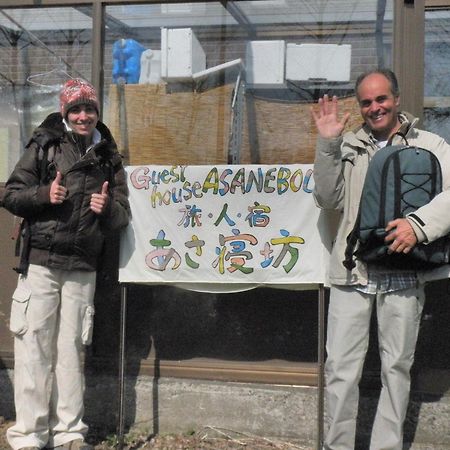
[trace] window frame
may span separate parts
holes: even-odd
[[[289,384],[312,386],[318,386],[319,366],[315,363],[294,363],[274,361],[251,363],[247,361],[237,362],[208,359],[196,359],[185,361],[160,361],[155,358],[149,358],[141,363],[140,373],[160,376],[217,380]],[[450,7],[450,1],[438,0],[416,0],[411,4],[404,1],[394,0],[393,47],[393,66],[402,87],[402,105],[414,115],[421,117],[423,113],[423,60],[425,8],[441,8]],[[181,3],[176,0],[164,2],[160,0],[80,0],[40,0],[38,5],[35,0],[3,0],[2,9],[28,7],[32,8],[45,7],[92,6],[93,17],[92,44],[92,69],[91,80],[100,92],[100,103],[103,104],[103,76],[105,7],[109,5],[119,4],[123,5],[145,3],[151,4],[168,3]],[[114,373],[118,363],[100,355],[89,355],[90,365],[101,370]],[[3,363],[9,368],[13,367],[12,347],[10,352],[1,352]],[[10,271],[3,271],[0,280],[3,286],[2,278],[11,277]],[[189,0],[193,3],[209,2],[214,0]]]

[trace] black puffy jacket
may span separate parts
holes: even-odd
[[[97,261],[103,247],[105,235],[110,232],[118,231],[127,225],[130,215],[125,172],[114,141],[108,128],[98,121],[97,128],[103,139],[82,156],[72,135],[66,131],[61,114],[55,113],[48,116],[35,131],[23,155],[6,183],[4,197],[4,207],[14,214],[25,219],[25,242],[21,261],[64,270],[96,270]],[[90,201],[92,193],[100,193],[104,181],[109,181],[109,199],[106,209],[102,215],[95,214],[90,208]],[[61,205],[50,204],[50,186],[58,170],[62,175],[62,183],[68,190],[67,197]]]

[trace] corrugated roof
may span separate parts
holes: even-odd
[[[245,14],[251,24],[275,24],[340,23],[374,21],[376,17],[377,5],[377,0],[259,0],[257,1],[237,1],[233,3]],[[218,2],[201,3],[116,5],[107,6],[106,13],[130,27],[165,27],[212,25],[231,25],[237,23],[235,18]],[[1,10],[12,18],[13,22],[0,13],[0,25],[14,29],[19,29],[14,22],[31,31],[66,29],[84,29],[92,27],[92,21],[89,16],[71,7],[63,7],[51,8],[19,9],[11,9]],[[393,12],[393,0],[388,0],[385,13],[385,20],[392,20]]]

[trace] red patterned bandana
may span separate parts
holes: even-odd
[[[86,105],[92,105],[96,110],[99,115],[99,104],[97,94],[95,88],[87,81],[77,78],[79,79],[69,79],[64,85],[60,93],[60,110],[63,117],[66,118],[69,111],[74,106],[83,104]]]

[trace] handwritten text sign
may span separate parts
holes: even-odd
[[[197,286],[215,285],[224,291],[239,287],[246,288],[262,285],[292,287],[296,285],[323,283],[325,279],[326,253],[320,233],[320,211],[315,205],[312,194],[313,184],[313,165],[261,166],[231,166],[131,166],[126,168],[132,213],[132,219],[121,239],[120,281],[129,283],[190,284],[193,290]]]

